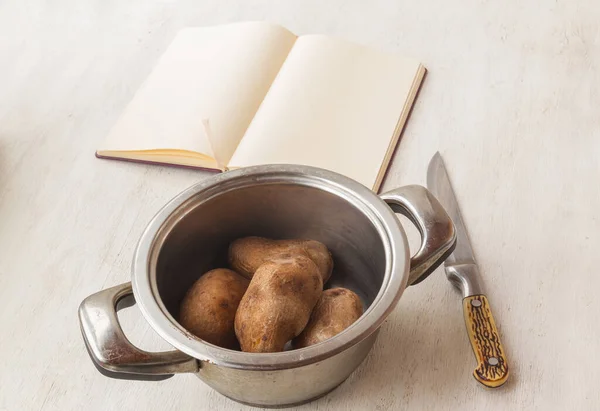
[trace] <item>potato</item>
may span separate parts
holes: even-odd
[[[325,284],[331,275],[333,267],[333,260],[331,255],[326,246],[318,241],[310,240],[272,240],[260,237],[247,237],[236,240],[230,245],[229,252],[229,260],[231,268],[247,278],[251,279],[255,272],[263,263],[283,254],[290,254],[301,253],[311,258],[318,267],[322,277],[323,284]]]
[[[283,351],[286,343],[301,333],[309,320],[311,311],[319,299],[323,286],[321,276],[317,265],[309,258],[301,254],[281,256],[265,263],[256,270],[248,288],[239,305],[235,319],[235,333],[241,346],[242,351],[258,353]]]
[[[249,284],[249,280],[228,269],[218,268],[205,273],[193,284],[184,297],[180,306],[179,323],[191,333],[205,341],[221,347],[233,349],[238,347],[234,329],[235,314],[241,300]]]
[[[351,290],[344,288],[334,288],[323,291],[319,300],[312,312],[310,320],[303,332],[293,341],[294,348],[301,348],[316,344],[326,340],[338,334],[355,322],[363,314],[363,308],[360,298]]]

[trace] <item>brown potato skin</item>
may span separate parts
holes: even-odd
[[[333,260],[329,251],[325,245],[317,241],[296,239],[288,240],[273,240],[261,237],[245,237],[235,241],[230,245],[229,252],[229,261],[231,268],[247,278],[251,279],[258,268],[264,263],[282,255],[300,253],[310,257],[318,267],[321,273],[323,284],[325,284],[330,277],[333,269]]]
[[[309,320],[311,312],[322,292],[322,279],[317,265],[309,258],[300,254],[296,254],[275,259],[262,264],[255,273],[246,292],[239,305],[235,319],[235,333],[243,351],[257,353],[279,352],[284,350],[285,344],[301,333]]]
[[[294,348],[301,348],[316,344],[326,340],[338,334],[355,322],[363,314],[363,308],[360,298],[351,290],[344,288],[334,288],[323,291],[319,300],[314,308],[309,322],[303,331],[293,342]]]
[[[180,306],[179,323],[191,333],[203,340],[215,345],[225,348],[234,349],[239,346],[235,335],[234,326],[235,315],[240,302],[249,284],[249,280],[228,269],[219,268],[210,271],[201,276],[190,288],[183,299]]]

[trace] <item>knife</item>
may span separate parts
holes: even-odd
[[[477,366],[473,374],[476,380],[487,387],[495,388],[504,384],[508,378],[509,370],[505,354],[487,297],[483,292],[480,282],[480,274],[462,217],[442,158],[439,152],[432,157],[427,172],[427,184],[429,189],[440,202],[453,221],[456,229],[457,239],[455,250],[444,262],[445,273],[449,281],[461,291],[463,296],[463,312],[467,330],[473,351],[477,360]]]

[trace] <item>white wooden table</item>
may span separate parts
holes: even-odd
[[[96,160],[94,150],[180,27],[265,18],[283,24],[300,34],[319,32],[343,37],[384,49],[413,54],[430,69],[383,189],[424,181],[428,159],[439,149],[444,155],[457,191],[512,368],[512,379],[498,391],[486,391],[471,378],[474,362],[463,323],[460,299],[440,270],[419,286],[409,289],[384,326],[373,352],[352,377],[331,394],[298,410],[600,409],[600,329],[599,325],[600,209],[600,8],[597,1],[491,2],[343,1],[172,1],[168,0],[42,1],[12,0],[0,4],[0,410],[215,410],[248,409],[217,394],[191,375],[180,375],[162,382],[134,382],[104,378],[92,365],[84,348],[75,313],[82,298],[105,287],[128,281],[133,249],[146,223],[168,199],[209,173]],[[166,348],[133,307],[124,313],[125,328],[133,341],[148,349]]]

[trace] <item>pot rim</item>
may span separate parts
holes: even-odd
[[[135,251],[132,268],[132,281],[135,298],[144,318],[160,336],[177,349],[199,360],[233,368],[252,370],[272,370],[293,368],[317,362],[332,356],[363,340],[376,331],[395,307],[407,285],[410,259],[408,243],[405,233],[394,213],[388,205],[372,191],[354,180],[328,170],[306,166],[284,164],[253,166],[226,172],[200,182],[183,191],[166,204],[152,219],[142,234]],[[257,185],[282,183],[309,186],[330,192],[342,198],[361,210],[369,218],[379,234],[385,250],[385,271],[382,285],[373,302],[358,320],[342,332],[327,340],[309,347],[276,353],[248,353],[222,348],[199,339],[185,330],[168,311],[160,298],[156,284],[156,265],[160,249],[173,226],[194,208],[211,199],[228,191]],[[184,207],[194,202],[194,207]]]

